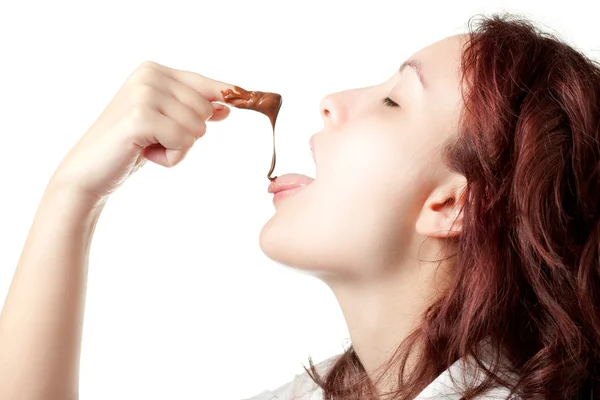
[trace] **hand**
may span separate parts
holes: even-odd
[[[213,101],[223,101],[221,90],[234,89],[232,85],[210,79],[195,73],[173,69],[151,62],[143,62],[132,74],[97,120],[68,153],[59,166],[53,177],[52,182],[100,200],[111,193],[147,160],[168,167],[178,164],[185,156],[196,140],[206,133],[206,120],[221,121],[229,115],[229,108]]]

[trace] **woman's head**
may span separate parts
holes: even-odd
[[[448,232],[459,208],[457,197],[465,182],[463,177],[450,171],[442,161],[440,149],[444,142],[457,135],[461,108],[460,59],[465,37],[456,36],[438,42],[415,54],[387,80],[379,85],[332,94],[322,101],[321,108],[325,128],[311,139],[317,173],[316,180],[301,191],[276,203],[277,212],[262,231],[261,240],[263,250],[271,257],[285,264],[305,269],[323,271],[349,278],[377,277],[407,257],[413,257],[425,237],[440,237],[455,236],[457,232]]]
[[[492,343],[520,378],[512,383],[526,397],[582,398],[600,390],[600,67],[576,50],[522,20],[508,16],[483,19],[467,35],[448,38],[410,57],[420,62],[420,69],[409,67],[379,86],[332,95],[323,101],[325,129],[313,138],[318,177],[313,184],[282,202],[260,236],[262,247],[269,256],[288,265],[328,272],[327,278],[376,279],[397,269],[423,265],[409,261],[432,257],[445,248],[444,256],[452,255],[442,292],[429,303],[418,324],[389,365],[406,366],[408,350],[416,344],[422,353],[409,375],[400,374],[399,398],[410,398],[458,358],[470,355],[480,358],[481,342]],[[317,379],[328,394],[346,393],[342,398],[350,398],[369,384],[351,348],[323,380]],[[489,385],[496,382],[501,362],[491,357]],[[381,103],[387,96],[401,107],[389,107]],[[426,86],[419,81],[419,69]]]

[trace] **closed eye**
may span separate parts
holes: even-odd
[[[387,97],[383,99],[382,102],[385,106],[394,108],[399,107],[399,105],[391,99],[388,97]]]

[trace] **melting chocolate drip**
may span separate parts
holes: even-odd
[[[273,133],[273,152],[271,165],[267,178],[272,181],[276,178],[271,176],[275,168],[276,160],[275,137],[275,125],[278,114],[282,104],[282,99],[281,95],[274,93],[255,91],[247,91],[236,86],[232,89],[228,89],[222,92],[223,97],[225,102],[237,108],[253,110],[261,113],[267,116],[271,122]]]

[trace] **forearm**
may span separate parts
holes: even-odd
[[[0,398],[4,400],[69,400],[78,398],[78,381],[81,340],[85,301],[88,259],[92,235],[102,206],[73,195],[57,187],[48,186],[39,207],[22,253],[0,317]]]

